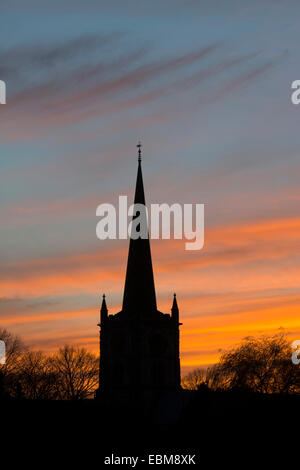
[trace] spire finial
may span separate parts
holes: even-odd
[[[103,297],[104,300],[106,297],[106,295],[104,293],[102,297]]]
[[[173,296],[173,304],[171,309],[172,315],[172,317],[176,319],[176,321],[178,321],[178,317],[179,311],[177,302],[176,293],[174,293]]]
[[[139,141],[137,145],[138,151],[138,162],[141,162],[141,151],[142,145],[140,141]]]

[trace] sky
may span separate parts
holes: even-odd
[[[216,363],[224,350],[233,347],[249,335],[273,334],[283,329],[292,340],[300,338],[300,243],[299,178],[300,108],[291,103],[291,83],[300,78],[300,4],[293,0],[216,1],[176,0],[128,1],[64,0],[50,2],[12,0],[0,2],[0,77],[7,85],[7,105],[0,105],[0,215],[1,219],[0,252],[0,326],[20,335],[31,348],[51,353],[66,343],[80,345],[97,352],[99,311],[102,293],[106,294],[110,315],[121,309],[128,247],[127,240],[97,240],[96,235],[96,207],[102,203],[117,203],[119,195],[127,195],[132,200],[137,168],[136,142],[141,139],[143,146],[143,172],[147,203],[205,203],[205,245],[201,251],[185,251],[185,240],[152,240],[151,245],[158,304],[160,311],[170,312],[173,292],[177,293],[181,322],[181,361],[183,373],[195,367]]]

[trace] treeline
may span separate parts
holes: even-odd
[[[99,358],[85,349],[66,345],[52,355],[46,355],[41,352],[31,351],[27,348],[21,339],[4,329],[0,329],[0,339],[6,343],[6,363],[0,366],[0,399],[55,400],[80,400],[94,397],[95,392],[98,387],[99,369]],[[227,391],[252,392],[262,394],[300,394],[300,365],[294,365],[291,359],[293,351],[286,335],[279,334],[274,336],[251,337],[247,338],[235,348],[223,353],[218,363],[206,369],[197,368],[182,379],[182,387],[186,389],[204,391]]]
[[[293,351],[286,335],[282,333],[272,336],[264,336],[255,338],[251,337],[245,338],[241,344],[232,350],[223,353],[218,364],[206,369],[196,369],[183,378],[182,384],[183,388],[194,390],[211,391],[231,391],[250,392],[266,394],[300,394],[300,365],[295,365],[292,361],[292,355]]]
[[[93,397],[95,391],[98,386],[98,379],[99,361],[97,357],[85,349],[66,345],[58,350],[58,352],[50,356],[46,355],[41,352],[29,351],[21,339],[4,329],[0,329],[0,339],[5,342],[6,348],[6,363],[0,366],[0,399],[58,400],[79,400]]]

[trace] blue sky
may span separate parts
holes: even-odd
[[[141,138],[143,145],[143,168],[148,202],[206,203],[205,216],[207,230],[243,225],[247,226],[282,221],[279,230],[286,230],[284,221],[299,218],[299,107],[291,105],[291,82],[300,78],[299,28],[300,6],[296,1],[243,1],[205,2],[173,0],[157,1],[53,1],[48,4],[30,0],[26,1],[10,0],[0,6],[0,78],[7,82],[7,105],[0,107],[2,232],[0,244],[3,263],[3,324],[11,325],[37,347],[47,348],[46,333],[52,328],[57,332],[57,345],[67,340],[66,331],[75,328],[75,336],[85,328],[87,338],[94,336],[89,317],[82,317],[76,328],[64,319],[39,322],[42,315],[97,307],[99,293],[105,288],[111,291],[112,308],[115,312],[121,303],[127,244],[121,242],[102,244],[95,238],[96,206],[102,202],[115,202],[119,194],[132,195],[136,168],[136,141]],[[94,252],[99,258],[98,276],[93,270],[93,281],[88,282],[91,259],[86,260],[86,281],[82,290],[77,282],[59,292],[38,286],[36,291],[26,286],[32,276],[32,283],[55,272],[64,280],[68,276],[61,261],[82,256]],[[250,287],[257,297],[277,285],[274,279],[279,272],[288,278],[286,289],[294,288],[294,272],[287,272],[283,260],[278,258],[270,265],[261,259],[262,281]],[[159,273],[164,263],[159,256],[159,248],[155,243],[153,249],[157,254],[157,286],[163,305],[177,280],[178,272],[168,271],[168,281]],[[228,286],[224,280],[228,276],[219,265],[212,269],[220,291],[240,293],[238,284]],[[195,268],[201,285],[209,274],[201,270],[201,256],[196,267],[184,274],[186,281],[194,285]],[[22,316],[29,304],[38,315],[24,328]],[[204,257],[222,245],[222,241],[211,245],[208,231]],[[104,278],[115,262],[119,273],[115,280]],[[290,271],[297,259],[289,252],[287,262]],[[116,262],[108,253],[122,253]],[[286,244],[297,246],[297,236]],[[190,263],[189,259],[183,257],[182,266]],[[101,266],[101,256],[109,261]],[[185,312],[187,318],[197,313]],[[12,306],[8,313],[7,302]]]

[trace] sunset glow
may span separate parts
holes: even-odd
[[[120,3],[118,15],[107,5],[97,12],[75,8],[70,12],[40,5],[31,7],[31,0],[16,15],[13,4],[3,7],[3,16],[14,15],[15,34],[13,40],[4,21],[0,76],[7,84],[7,103],[0,108],[1,169],[1,216],[0,326],[21,336],[32,349],[52,352],[64,344],[80,345],[99,353],[99,311],[102,293],[106,294],[109,315],[121,310],[129,240],[98,240],[96,236],[96,207],[102,203],[116,204],[120,195],[127,195],[132,203],[137,166],[136,143],[141,138],[143,145],[143,173],[147,203],[205,204],[205,237],[203,250],[190,252],[185,250],[185,240],[151,240],[152,258],[159,311],[170,313],[173,291],[177,294],[181,325],[181,365],[183,372],[217,362],[223,351],[234,346],[247,336],[276,333],[283,328],[291,340],[300,339],[300,210],[299,109],[290,103],[290,83],[300,77],[295,76],[295,64],[299,62],[299,6],[283,9],[280,2],[275,2],[266,23],[262,23],[262,2],[250,2],[247,6],[210,6],[216,2],[182,2],[175,0],[158,6],[157,2],[128,2],[127,8]],[[34,27],[41,20],[45,29]]]

